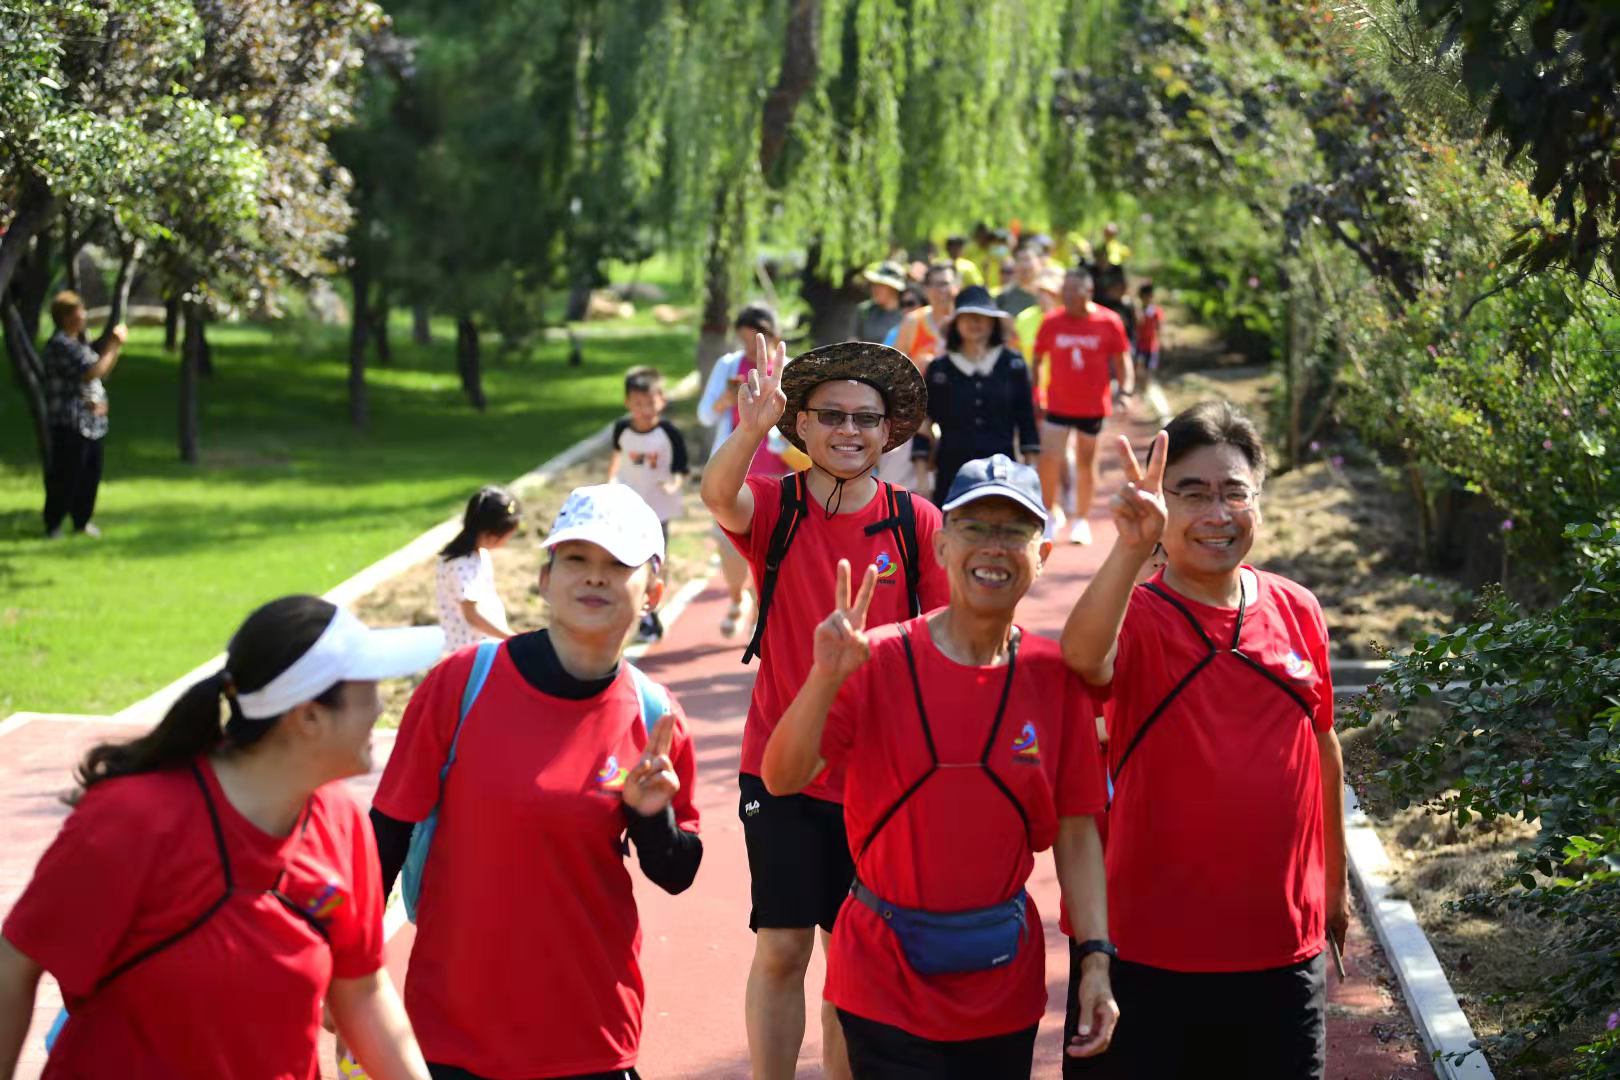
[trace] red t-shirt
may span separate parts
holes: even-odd
[[[879,567],[879,577],[868,614],[868,628],[910,618],[905,572],[891,529],[865,536],[866,527],[887,517],[887,500],[880,484],[878,494],[859,512],[835,515],[830,521],[811,496],[809,511],[799,525],[781,565],[768,616],[743,739],[740,772],[758,776],[769,736],[804,682],[813,663],[813,632],[834,608],[838,560],[848,559],[855,588],[869,564]],[[765,557],[780,513],[780,480],[752,475],[746,482],[754,497],[755,513],[748,534],[726,534],[751,565],[755,582],[763,581]],[[941,524],[941,513],[930,502],[913,492],[917,541],[921,565],[918,588],[921,611],[928,612],[949,602],[949,581],[933,553],[932,536]],[[834,802],[842,802],[842,769],[829,767],[803,791],[806,795]]]
[[[1148,304],[1137,323],[1137,349],[1144,353],[1150,353],[1159,347],[1159,333],[1162,320],[1162,310],[1156,305]]]
[[[1060,818],[1096,814],[1104,808],[1092,699],[1077,676],[1066,667],[1056,643],[1025,633],[1020,641],[1011,693],[990,754],[989,767],[1015,795],[1029,821],[1028,833],[1014,805],[981,768],[942,768],[931,775],[890,819],[857,862],[858,876],[874,893],[899,906],[941,912],[979,908],[1007,900],[1023,887],[1034,868],[1033,854],[1054,844]],[[907,965],[898,940],[877,914],[851,897],[844,902],[830,949],[825,996],[842,1009],[932,1040],[966,1040],[1008,1033],[1038,1023],[1047,1006],[1042,921],[1031,897],[1028,902],[1029,931],[1012,963],[989,971],[922,977]],[[820,751],[827,762],[847,768],[844,807],[851,854],[859,853],[873,827],[908,787],[926,772],[930,761],[898,628],[888,627],[873,636],[871,659],[843,685],[825,727]],[[978,764],[1007,679],[1007,667],[968,667],[948,659],[934,644],[925,617],[906,622],[933,737],[941,765]]]
[[[305,817],[288,837],[271,837],[241,815],[226,798],[205,758],[199,764],[219,817],[234,880],[233,896],[200,927],[96,989],[100,980],[132,957],[188,926],[224,894],[224,877],[206,805],[189,767],[104,781],[91,789],[68,817],[3,926],[6,940],[58,978],[70,1015],[45,1069],[45,1077],[108,1076],[130,1077],[317,1078],[317,1043],[323,998],[332,979],[368,976],[383,965],[382,898],[374,835],[363,813],[341,784],[326,785],[312,796]],[[331,943],[269,892],[279,881],[279,890],[322,922]]]
[[[1221,651],[1187,686],[1143,738],[1121,774],[1118,763],[1139,726],[1208,650],[1182,613],[1145,587],[1136,588],[1119,637],[1108,715],[1110,765],[1117,777],[1107,847],[1111,936],[1123,959],[1182,972],[1252,972],[1310,959],[1325,946],[1325,887],[1321,779],[1316,733],[1332,729],[1334,716],[1325,623],[1317,600],[1306,588],[1274,574],[1255,570],[1258,593],[1245,609],[1239,649],[1300,695],[1310,715],[1288,693],[1229,652],[1237,612],[1181,598],[1156,575],[1153,582],[1180,601]]]
[[[1111,415],[1110,381],[1112,377],[1111,357],[1129,351],[1129,341],[1119,315],[1095,303],[1084,318],[1076,318],[1060,307],[1047,314],[1037,332],[1034,351],[1039,362],[1051,365],[1046,394],[1046,406],[1050,413],[1068,417],[1095,418]]]
[[[625,771],[637,762],[648,741],[633,680],[626,669],[602,694],[576,701],[546,695],[523,679],[503,645],[461,732],[424,878],[405,992],[407,1010],[427,1060],[490,1077],[557,1076],[631,1068],[636,1061],[645,989],[639,963],[640,921],[620,841],[625,829],[621,796]],[[475,650],[468,647],[438,664],[413,694],[373,804],[383,813],[407,822],[426,818],[439,795],[439,771],[446,758]],[[693,748],[683,712],[671,698],[676,727],[670,755],[681,786],[673,805],[679,827],[696,833]]]

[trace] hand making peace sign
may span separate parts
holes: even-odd
[[[630,770],[622,790],[622,802],[642,816],[653,816],[662,813],[680,789],[680,782],[674,770],[670,754],[675,720],[673,714],[666,714],[655,725],[643,754],[636,766]]]
[[[835,595],[835,610],[815,629],[813,645],[814,665],[841,682],[865,663],[870,656],[870,646],[864,628],[877,580],[877,568],[871,565],[867,567],[858,592],[851,601],[851,568],[848,560],[839,560],[838,577]]]
[[[747,378],[738,388],[737,403],[739,426],[756,437],[764,437],[780,420],[786,408],[786,397],[781,388],[782,374],[787,362],[785,343],[778,342],[774,349],[768,346],[764,335],[756,334],[753,351],[754,365]]]
[[[1167,432],[1161,431],[1155,436],[1145,474],[1138,462],[1127,437],[1117,437],[1117,449],[1126,474],[1126,482],[1109,502],[1121,545],[1148,552],[1161,540],[1167,521],[1167,510],[1162,489],[1168,442]]]

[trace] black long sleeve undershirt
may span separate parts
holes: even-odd
[[[703,851],[701,836],[679,829],[672,807],[652,816],[643,816],[625,807],[624,814],[628,838],[634,845],[640,867],[647,878],[670,894],[678,894],[691,886],[701,862]],[[582,681],[564,669],[544,629],[512,637],[507,643],[508,654],[519,673],[532,687],[548,695],[571,700],[583,700],[604,692],[618,677],[618,668],[604,677]],[[372,807],[370,814],[381,864],[383,896],[390,895],[407,855],[414,823],[397,820]]]

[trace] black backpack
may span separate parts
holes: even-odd
[[[764,574],[758,584],[758,612],[753,635],[741,661],[746,664],[760,654],[766,622],[781,564],[787,553],[799,524],[808,512],[804,473],[794,473],[780,479],[780,513],[766,553]],[[885,530],[893,531],[904,571],[911,617],[921,614],[919,593],[920,557],[916,534],[916,518],[911,492],[880,481],[888,512],[885,518],[866,527],[865,534],[870,536]]]

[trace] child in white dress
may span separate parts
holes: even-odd
[[[504,640],[514,634],[507,623],[504,606],[496,588],[491,552],[502,546],[516,530],[521,518],[521,509],[515,496],[502,487],[491,485],[483,488],[468,501],[461,531],[441,550],[436,569],[436,597],[441,625],[445,632],[447,652],[490,640]]]

